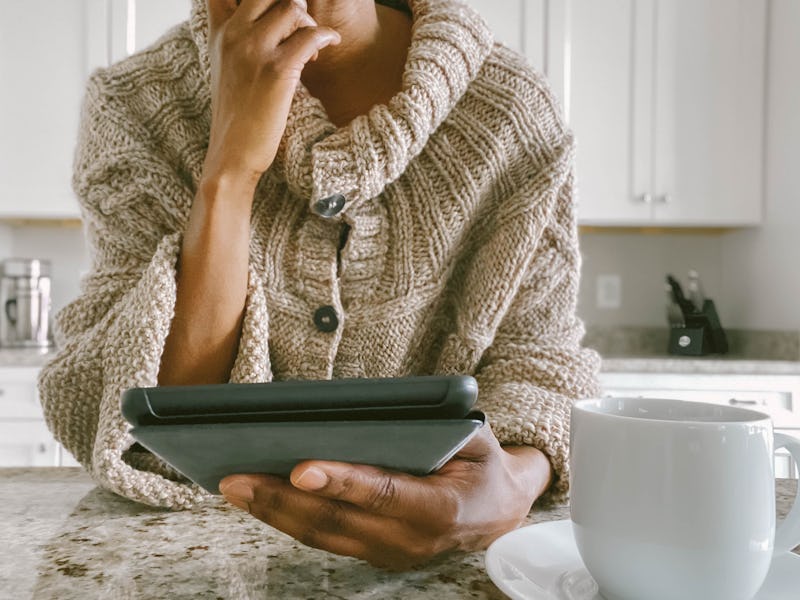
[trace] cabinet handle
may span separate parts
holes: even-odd
[[[43,454],[47,452],[47,448],[45,444],[44,443],[40,443],[37,448],[37,452],[40,454]]]
[[[753,400],[740,400],[733,398],[729,400],[729,404],[732,405],[757,405],[758,403],[757,401]]]
[[[673,199],[671,195],[669,194],[663,194],[656,197],[656,202],[664,205],[671,204]]]
[[[641,194],[635,197],[636,202],[643,204],[652,204],[653,200],[653,198],[652,194],[646,193],[645,194]]]

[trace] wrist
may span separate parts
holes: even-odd
[[[198,192],[206,202],[213,203],[222,202],[228,205],[239,203],[252,204],[259,178],[252,175],[244,174],[229,170],[213,171],[204,172],[198,187]]]
[[[508,471],[515,483],[515,487],[523,491],[529,499],[531,504],[548,490],[554,481],[554,473],[549,458],[542,452],[533,446],[505,446],[503,449]]]
[[[244,161],[229,153],[221,158],[218,153],[209,152],[204,161],[201,179],[201,184],[229,189],[246,191],[250,190],[254,192],[264,172],[245,166]]]

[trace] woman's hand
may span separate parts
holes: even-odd
[[[371,467],[332,462],[307,461],[294,468],[289,481],[266,475],[234,475],[223,480],[219,486],[227,500],[306,545],[363,559],[378,567],[394,569],[406,569],[448,552],[484,549],[499,536],[517,527],[528,513],[533,502],[550,485],[551,467],[544,454],[531,447],[502,448],[486,424],[471,442],[437,473],[422,478]]]
[[[237,8],[235,0],[208,0],[209,20],[209,49],[211,68],[212,121],[209,146],[203,172],[210,177],[232,173],[254,184],[272,163],[284,131],[292,100],[304,66],[328,45],[340,43],[340,35],[331,28],[318,26],[307,12],[305,0],[243,0]]]

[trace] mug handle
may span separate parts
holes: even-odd
[[[790,511],[785,519],[779,525],[776,530],[774,546],[774,554],[777,555],[789,552],[800,543],[800,503],[798,494]],[[774,433],[775,449],[784,448],[789,451],[796,464],[800,465],[800,439],[780,433]]]
[[[16,308],[17,302],[15,298],[13,298],[6,301],[5,306],[5,312],[8,319],[11,324],[15,326],[17,319],[16,312]],[[14,311],[14,315],[12,316],[11,308],[13,305]]]

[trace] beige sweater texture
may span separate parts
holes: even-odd
[[[458,0],[412,0],[413,34],[401,93],[342,128],[332,125],[319,101],[301,84],[296,93],[277,159],[258,184],[252,211],[248,293],[239,351],[231,376],[232,382],[471,373],[479,382],[479,404],[501,443],[532,445],[548,454],[557,477],[548,499],[564,501],[568,488],[569,413],[574,399],[596,395],[599,357],[579,344],[585,330],[575,315],[580,266],[573,185],[573,139],[545,82],[519,55],[496,43],[482,18]],[[134,500],[157,506],[189,507],[208,496],[152,454],[128,451],[134,442],[120,413],[120,397],[125,388],[156,385],[160,359],[174,313],[177,259],[208,144],[210,128],[210,77],[205,0],[193,0],[191,18],[139,53],[91,75],[87,86],[74,165],[73,189],[79,198],[93,264],[78,298],[57,315],[59,352],[40,374],[39,390],[49,428],[100,485]],[[313,322],[315,311],[322,306],[334,306],[340,322],[334,332],[320,332]],[[313,212],[315,201],[344,194],[345,209],[330,219]],[[349,225],[349,238],[338,259],[340,234]]]

